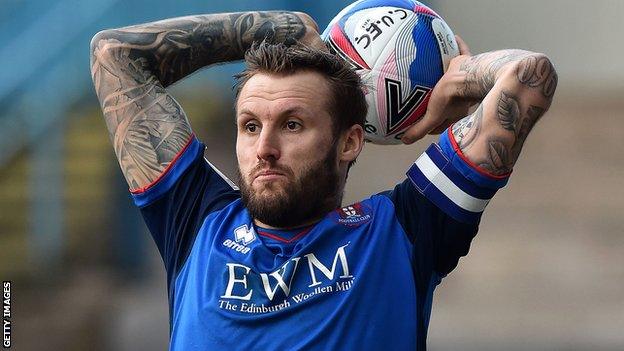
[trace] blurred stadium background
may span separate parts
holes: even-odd
[[[530,136],[509,186],[490,204],[470,253],[437,290],[429,332],[430,350],[624,350],[624,169],[622,115],[624,108],[624,49],[622,45],[624,2],[617,0],[587,1],[432,0],[428,2],[471,47],[473,53],[503,48],[524,48],[548,54],[555,63],[561,79],[553,107]],[[265,9],[288,9],[309,12],[323,28],[348,1],[315,0],[230,0],[225,2],[152,0],[44,1],[1,0],[0,5],[0,211],[0,279],[13,281],[13,348],[17,350],[166,350],[168,337],[167,303],[164,271],[155,248],[126,191],[91,84],[88,51],[90,39],[98,30],[188,14]],[[207,143],[211,160],[231,176],[235,167],[231,76],[241,65],[226,65],[200,72],[171,89],[190,117],[195,131]],[[392,186],[433,137],[409,147],[380,147],[368,145],[349,178],[347,203]]]

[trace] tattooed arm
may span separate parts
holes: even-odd
[[[463,61],[459,69],[466,74],[459,92],[460,96],[483,101],[474,113],[455,124],[452,130],[459,147],[470,160],[490,173],[497,175],[509,173],[517,160],[526,137],[539,119],[550,107],[557,84],[557,74],[550,60],[545,55],[519,50],[504,50],[473,56]]]
[[[550,60],[544,55],[521,50],[503,50],[471,56],[460,38],[458,41],[468,55],[462,55],[452,60],[447,72],[434,89],[424,124],[406,133],[405,142],[410,143],[418,139],[431,130],[438,131],[452,122],[452,108],[461,109],[472,103],[481,101],[476,111],[453,125],[452,130],[459,147],[468,159],[491,174],[498,175],[509,173],[517,160],[524,141],[534,125],[550,106],[557,84],[557,74]],[[450,118],[443,122],[434,122]]]
[[[212,64],[240,60],[254,41],[268,40],[274,42],[294,43],[298,41],[314,46],[322,45],[316,24],[310,17],[302,13],[290,12],[246,12],[182,17],[100,32],[91,41],[91,74],[118,160],[125,178],[132,189],[145,187],[157,179],[190,139],[192,132],[188,120],[181,107],[165,88],[201,68]]]

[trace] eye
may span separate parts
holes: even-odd
[[[250,122],[247,122],[244,127],[247,132],[251,133],[255,133],[258,131],[259,127],[255,122]]]
[[[302,126],[299,122],[293,121],[287,121],[285,125],[286,129],[287,129],[290,131],[296,131],[302,128]]]

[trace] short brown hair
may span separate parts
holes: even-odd
[[[256,73],[266,73],[282,75],[292,74],[304,70],[310,70],[322,74],[330,85],[329,104],[328,109],[332,118],[333,133],[335,137],[357,123],[364,128],[367,112],[367,105],[361,80],[359,76],[345,61],[330,53],[306,46],[300,45],[288,46],[282,43],[272,44],[264,41],[255,44],[246,52],[245,57],[246,68],[234,77],[237,79],[236,92],[237,97],[245,83]]]

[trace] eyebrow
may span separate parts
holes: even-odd
[[[309,117],[311,115],[303,108],[298,106],[294,106],[280,112],[279,117],[281,117],[287,115],[296,115],[305,117]],[[258,117],[255,113],[250,110],[246,108],[239,110],[235,117],[237,119],[238,115],[246,114],[250,115],[254,117]]]

